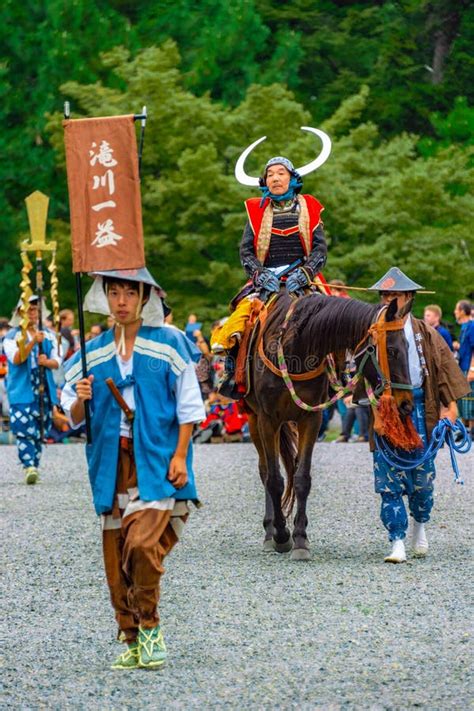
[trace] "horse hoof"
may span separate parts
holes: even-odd
[[[290,538],[287,542],[282,543],[278,543],[275,541],[273,541],[274,545],[274,550],[279,553],[284,553],[288,552],[292,550],[292,542]]]
[[[291,553],[291,560],[300,561],[306,561],[311,559],[311,554],[308,548],[294,548]]]
[[[262,548],[264,552],[274,552],[275,550],[275,545],[273,539],[266,539],[263,544],[263,548]]]

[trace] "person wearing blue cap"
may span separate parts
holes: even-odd
[[[441,417],[448,417],[454,424],[458,414],[456,401],[466,393],[468,386],[446,342],[438,332],[423,321],[412,316],[411,310],[416,293],[423,288],[396,267],[392,268],[368,290],[378,292],[383,303],[387,304],[396,298],[399,311],[404,319],[404,331],[408,344],[408,360],[410,379],[413,390],[413,409],[411,418],[425,449],[428,444],[433,430]],[[398,469],[388,464],[376,448],[372,431],[371,448],[373,452],[375,492],[381,495],[381,521],[388,532],[392,547],[391,553],[384,558],[386,563],[402,563],[406,561],[406,553],[404,541],[408,527],[408,518],[402,496],[407,496],[410,514],[413,518],[413,530],[412,547],[415,557],[425,557],[428,552],[428,542],[424,525],[429,521],[433,505],[434,482],[436,473],[433,458],[413,469]],[[423,450],[416,450],[412,453],[404,452],[404,457],[417,459]]]
[[[328,136],[321,131],[307,127],[305,129],[319,136],[324,144],[321,154],[309,164],[297,169],[287,157],[276,156],[267,161],[262,175],[259,179],[248,176],[244,169],[245,160],[249,153],[262,139],[249,146],[237,161],[235,173],[237,179],[241,184],[260,188],[261,197],[247,199],[245,203],[248,219],[245,226],[240,246],[240,261],[249,280],[231,304],[234,310],[222,328],[212,334],[212,348],[214,352],[228,352],[238,343],[252,308],[252,298],[257,295],[264,302],[284,284],[288,293],[297,296],[304,294],[327,261],[327,249],[321,217],[324,207],[313,195],[301,195],[304,176],[324,163],[330,153],[331,143]],[[239,394],[225,383],[230,385],[234,368],[234,358],[227,358],[226,371],[220,392],[237,398]]]
[[[198,502],[193,466],[191,438],[194,424],[203,420],[205,414],[194,366],[200,355],[196,346],[178,329],[164,325],[164,292],[145,268],[136,270],[96,272],[93,286],[86,297],[84,307],[91,312],[112,315],[116,321],[113,327],[87,343],[86,354],[89,377],[82,378],[80,354],[76,353],[66,364],[66,383],[62,396],[62,404],[74,428],[82,424],[85,414],[85,402],[90,401],[92,441],[86,450],[95,509],[102,521],[104,566],[121,641],[126,642],[127,648],[112,665],[112,669],[157,668],[163,665],[167,655],[157,607],[164,559],[176,543],[189,512],[188,501]]]

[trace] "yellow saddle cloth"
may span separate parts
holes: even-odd
[[[236,308],[223,325],[215,329],[211,335],[211,347],[219,346],[226,350],[230,350],[236,343],[235,333],[243,334],[255,301],[258,301],[258,299],[247,297],[242,299]]]

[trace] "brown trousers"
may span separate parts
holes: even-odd
[[[119,508],[119,502],[123,504],[123,495],[137,487],[136,469],[131,441],[121,438],[116,493],[112,515],[115,527],[103,529],[103,551],[105,570],[112,603],[119,629],[119,636],[132,643],[137,637],[139,625],[145,628],[152,628],[159,624],[159,617],[157,608],[160,592],[160,580],[164,572],[163,561],[179,539],[172,524],[173,510],[162,510],[155,508],[143,508],[123,517],[124,509]],[[184,524],[188,515],[180,516]],[[110,515],[105,518],[111,519]]]

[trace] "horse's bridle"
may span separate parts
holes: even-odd
[[[358,366],[356,371],[362,375],[364,367],[367,361],[371,360],[374,367],[380,378],[380,383],[374,390],[374,396],[380,396],[384,391],[389,395],[392,388],[408,390],[413,390],[413,386],[409,384],[396,383],[391,380],[386,341],[387,337],[387,332],[392,331],[403,330],[404,326],[403,318],[392,321],[386,321],[386,313],[387,307],[383,306],[379,311],[374,322],[369,328],[365,337],[359,342],[354,351],[354,359],[364,353],[363,357]],[[363,344],[368,339],[367,345],[363,349],[358,351],[359,346]]]
[[[273,364],[264,353],[263,340],[263,327],[261,331],[258,346],[258,353],[264,364],[276,375],[282,378],[290,394],[293,401],[299,408],[309,412],[316,412],[326,409],[346,394],[352,393],[358,381],[364,377],[367,395],[372,406],[377,407],[377,397],[390,396],[392,387],[409,390],[413,389],[413,385],[393,383],[390,379],[390,372],[386,344],[386,335],[388,331],[402,330],[404,326],[403,319],[387,322],[385,318],[387,306],[383,306],[378,312],[374,321],[363,338],[356,346],[354,350],[354,358],[363,354],[363,358],[358,365],[357,370],[345,387],[339,380],[330,353],[315,370],[300,374],[289,374],[287,367],[282,345],[282,338],[297,302],[296,298],[286,315],[277,339],[277,349],[278,367]],[[297,394],[292,381],[313,379],[322,375],[326,371],[335,395],[326,402],[315,405],[306,404]],[[362,372],[365,365],[370,358],[376,371],[382,382],[373,390],[369,382]],[[365,348],[359,349],[367,341]],[[381,362],[376,358],[379,353]]]

